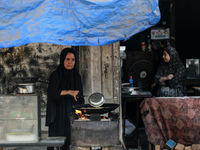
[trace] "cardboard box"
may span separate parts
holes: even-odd
[[[173,150],[176,145],[176,141],[175,143],[172,139],[169,139],[166,144],[165,147],[165,148],[169,150]]]

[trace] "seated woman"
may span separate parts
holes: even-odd
[[[154,80],[159,86],[157,94],[158,97],[179,97],[186,96],[186,71],[184,66],[175,48],[171,46],[168,46],[168,47],[164,49],[163,56],[164,62],[160,65],[154,78]]]

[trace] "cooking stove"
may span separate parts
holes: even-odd
[[[113,113],[109,112],[108,115],[95,113],[96,114],[84,114],[84,116],[80,117],[82,115],[77,115],[76,113],[72,113],[70,116],[71,124],[71,141],[70,150],[122,150],[122,146],[119,140],[119,119],[118,114]]]

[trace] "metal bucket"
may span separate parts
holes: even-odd
[[[34,83],[19,83],[21,84],[17,84],[17,93],[20,94],[33,94],[35,89],[34,87]]]

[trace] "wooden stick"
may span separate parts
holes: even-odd
[[[196,147],[197,147],[196,144],[192,144],[192,150],[197,150]]]
[[[187,146],[186,145],[185,150],[192,150],[192,147],[191,146]]]
[[[200,144],[197,144],[196,149],[199,150],[200,150]]]
[[[126,146],[123,139],[122,138],[122,142],[121,143],[124,149],[126,149]]]
[[[160,150],[160,145],[155,145],[155,150]]]

